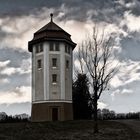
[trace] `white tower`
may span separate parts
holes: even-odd
[[[52,18],[54,14],[51,14],[51,21],[35,33],[33,38],[30,42],[29,40],[28,49],[31,53],[32,51],[32,110],[31,117],[32,121],[54,121],[58,120],[62,121],[67,120],[72,120],[73,118],[72,101],[72,60],[73,60],[72,56],[72,52],[76,45],[71,39],[71,35],[66,32],[61,28],[54,23]]]

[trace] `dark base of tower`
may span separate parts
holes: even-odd
[[[73,120],[73,110],[72,103],[58,102],[54,102],[56,103],[33,103],[32,105],[31,120],[33,122],[49,121],[60,121]]]

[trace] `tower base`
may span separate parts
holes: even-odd
[[[49,121],[60,121],[73,120],[73,110],[72,103],[60,102],[48,102],[46,103],[33,103],[32,105],[31,120],[33,122]]]

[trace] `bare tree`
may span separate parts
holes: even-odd
[[[94,27],[93,30],[93,34],[91,38],[88,37],[87,39],[83,41],[81,45],[79,47],[78,56],[79,64],[80,62],[81,73],[87,73],[91,82],[92,91],[91,96],[91,101],[90,101],[93,107],[94,119],[95,123],[94,128],[94,132],[97,133],[98,131],[98,120],[97,113],[98,105],[97,103],[100,97],[102,92],[107,88],[108,83],[113,76],[116,70],[116,65],[114,68],[112,63],[114,60],[114,58],[112,56],[114,39],[113,38],[111,35],[105,37],[104,30],[100,35],[96,27]]]

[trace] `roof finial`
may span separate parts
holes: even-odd
[[[53,21],[53,13],[50,14],[51,20],[52,23]]]

